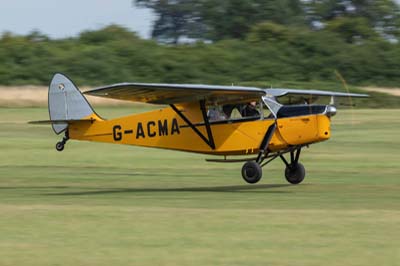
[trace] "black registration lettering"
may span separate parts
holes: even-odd
[[[145,138],[145,134],[143,128],[143,126],[141,122],[139,122],[137,126],[136,137],[136,139],[139,139],[140,137]]]
[[[177,121],[175,118],[172,120],[171,135],[174,135],[175,133],[179,135],[180,133],[179,126]]]
[[[166,120],[163,121],[159,120],[158,122],[159,136],[168,136],[168,121]]]
[[[151,121],[147,123],[147,132],[149,137],[155,137],[156,135],[156,130],[155,132],[154,128],[156,125],[157,124],[153,121]]]
[[[115,125],[113,128],[113,137],[115,141],[119,141],[122,140],[122,136],[121,129],[122,129],[120,125]]]

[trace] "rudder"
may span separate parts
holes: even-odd
[[[86,118],[94,113],[93,109],[79,90],[72,81],[63,74],[57,73],[53,77],[49,86],[48,97],[48,104],[49,110],[50,120],[78,120]],[[68,124],[64,123],[58,124],[55,123],[51,125],[56,134],[59,134],[64,131],[68,128]]]

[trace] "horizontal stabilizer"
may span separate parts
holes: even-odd
[[[92,119],[80,119],[78,120],[50,120],[34,121],[30,121],[27,123],[32,124],[40,125],[57,124],[67,124],[83,122],[92,122],[96,120]]]

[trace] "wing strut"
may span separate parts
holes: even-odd
[[[202,132],[200,132],[194,124],[173,104],[170,104],[170,106],[187,124],[208,146],[210,146],[211,149],[215,150],[215,144],[211,129],[211,128],[207,114],[205,104],[205,100],[201,100],[200,102],[200,106],[208,137],[208,138],[205,137]]]
[[[201,100],[200,102],[200,106],[205,124],[208,137],[209,145],[212,149],[215,149],[215,145],[211,129],[205,105],[205,100]]]

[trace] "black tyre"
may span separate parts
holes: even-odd
[[[62,151],[64,150],[64,143],[62,142],[57,142],[56,146],[56,150],[61,152]]]
[[[290,167],[286,167],[285,172],[285,176],[287,181],[292,184],[299,184],[304,180],[305,176],[305,170],[304,166],[300,163],[298,163]]]
[[[248,183],[252,184],[256,183],[261,179],[262,175],[262,169],[260,165],[254,161],[249,161],[245,163],[242,168],[242,176],[244,180]]]

